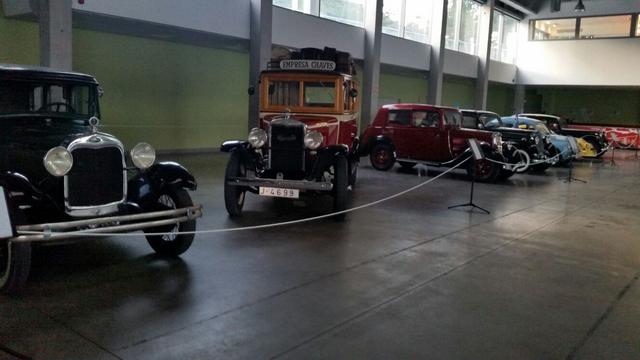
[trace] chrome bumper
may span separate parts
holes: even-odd
[[[270,187],[292,189],[322,191],[331,191],[334,185],[330,182],[322,182],[303,180],[290,180],[280,179],[258,178],[230,178],[227,183],[228,185],[235,186]]]
[[[154,227],[172,225],[202,217],[202,205],[196,205],[191,207],[137,214],[105,217],[90,219],[55,223],[51,223],[28,225],[22,225],[16,226],[16,236],[8,240],[12,242],[41,242],[57,240],[68,238],[73,236],[80,237],[84,234],[129,232]],[[122,222],[136,222],[121,225]]]

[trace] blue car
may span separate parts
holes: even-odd
[[[508,117],[502,117],[501,119],[505,127],[535,130],[539,131],[543,135],[548,135],[548,138],[560,154],[559,159],[559,164],[565,164],[567,163],[577,156],[579,151],[576,139],[571,136],[558,135],[549,129],[543,121],[530,118],[518,116],[510,116]]]

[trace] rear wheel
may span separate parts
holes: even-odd
[[[370,160],[372,165],[376,170],[385,171],[389,170],[393,166],[395,162],[395,155],[393,150],[391,146],[387,144],[382,143],[378,143],[373,146],[370,155]]]
[[[231,178],[242,177],[246,176],[246,168],[242,162],[241,156],[238,151],[234,150],[231,153],[226,169],[225,174],[224,193],[225,205],[229,215],[232,217],[236,217],[241,215],[244,204],[246,192],[246,188],[239,186],[230,185],[229,182]]]
[[[180,223],[150,228],[145,230],[146,233],[165,233],[162,235],[146,235],[147,240],[151,247],[159,254],[165,256],[177,256],[185,252],[192,244],[195,234],[179,234],[183,232],[192,232],[196,230],[196,220],[190,220]],[[176,189],[167,189],[160,195],[157,202],[157,206],[154,210],[159,211],[183,208],[194,206],[189,194],[185,189],[178,188]]]
[[[348,160],[344,157],[338,157],[334,166],[333,187],[333,211],[337,212],[345,210],[347,207],[349,198],[348,169]],[[346,214],[342,213],[333,217],[337,220],[340,221],[344,220]]]
[[[24,285],[29,276],[31,265],[31,243],[21,243],[6,241],[0,241],[0,293],[12,295],[16,294]],[[24,217],[20,209],[14,209],[13,220],[16,224],[25,224]]]

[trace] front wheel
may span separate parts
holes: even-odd
[[[372,165],[376,170],[385,171],[389,170],[394,164],[396,159],[393,149],[390,145],[382,143],[376,143],[373,147],[370,153],[370,160]]]
[[[476,181],[481,182],[495,182],[500,174],[501,165],[488,160],[491,159],[496,160],[492,158],[495,157],[487,154],[487,158],[481,160],[477,160],[473,159],[471,165],[467,167],[467,172],[469,176],[474,177]]]
[[[0,241],[0,293],[11,295],[16,294],[24,285],[29,276],[31,265],[31,243],[19,243],[7,241]],[[20,210],[14,210],[19,212],[13,216],[13,220],[18,224],[24,223],[24,218]]]
[[[231,178],[242,177],[246,176],[246,168],[241,160],[241,154],[236,150],[231,153],[225,172],[224,194],[225,206],[229,215],[232,217],[237,217],[241,215],[244,204],[246,192],[246,188],[239,186],[230,185],[229,182]]]
[[[177,256],[185,252],[191,245],[195,236],[193,233],[185,234],[181,234],[184,232],[192,232],[196,230],[196,220],[189,220],[181,223],[150,228],[145,230],[147,241],[156,253],[165,256]],[[179,188],[177,189],[167,189],[160,194],[154,211],[169,210],[194,206],[189,193],[184,189]],[[162,235],[149,235],[153,233],[165,233]]]
[[[333,189],[333,212],[339,212],[345,210],[347,207],[349,198],[348,167],[348,163],[347,159],[343,157],[338,157],[334,166]],[[339,221],[344,220],[346,214],[342,213],[335,216],[334,218]]]

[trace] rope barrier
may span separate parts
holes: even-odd
[[[196,231],[180,232],[172,232],[171,235],[178,235],[205,234],[231,232],[254,230],[279,227],[319,220],[368,208],[393,199],[397,198],[433,182],[458,168],[472,158],[469,156],[454,166],[442,173],[421,183],[397,193],[372,202],[357,206],[349,209],[322,215],[295,220],[259,225],[242,227],[218,229],[212,229]],[[68,236],[95,237],[128,236],[142,236],[138,233],[102,233],[88,232],[84,230],[69,232],[64,234]],[[32,231],[19,231],[19,235],[43,235],[48,232]],[[167,235],[167,233],[145,233],[144,236],[158,236]]]

